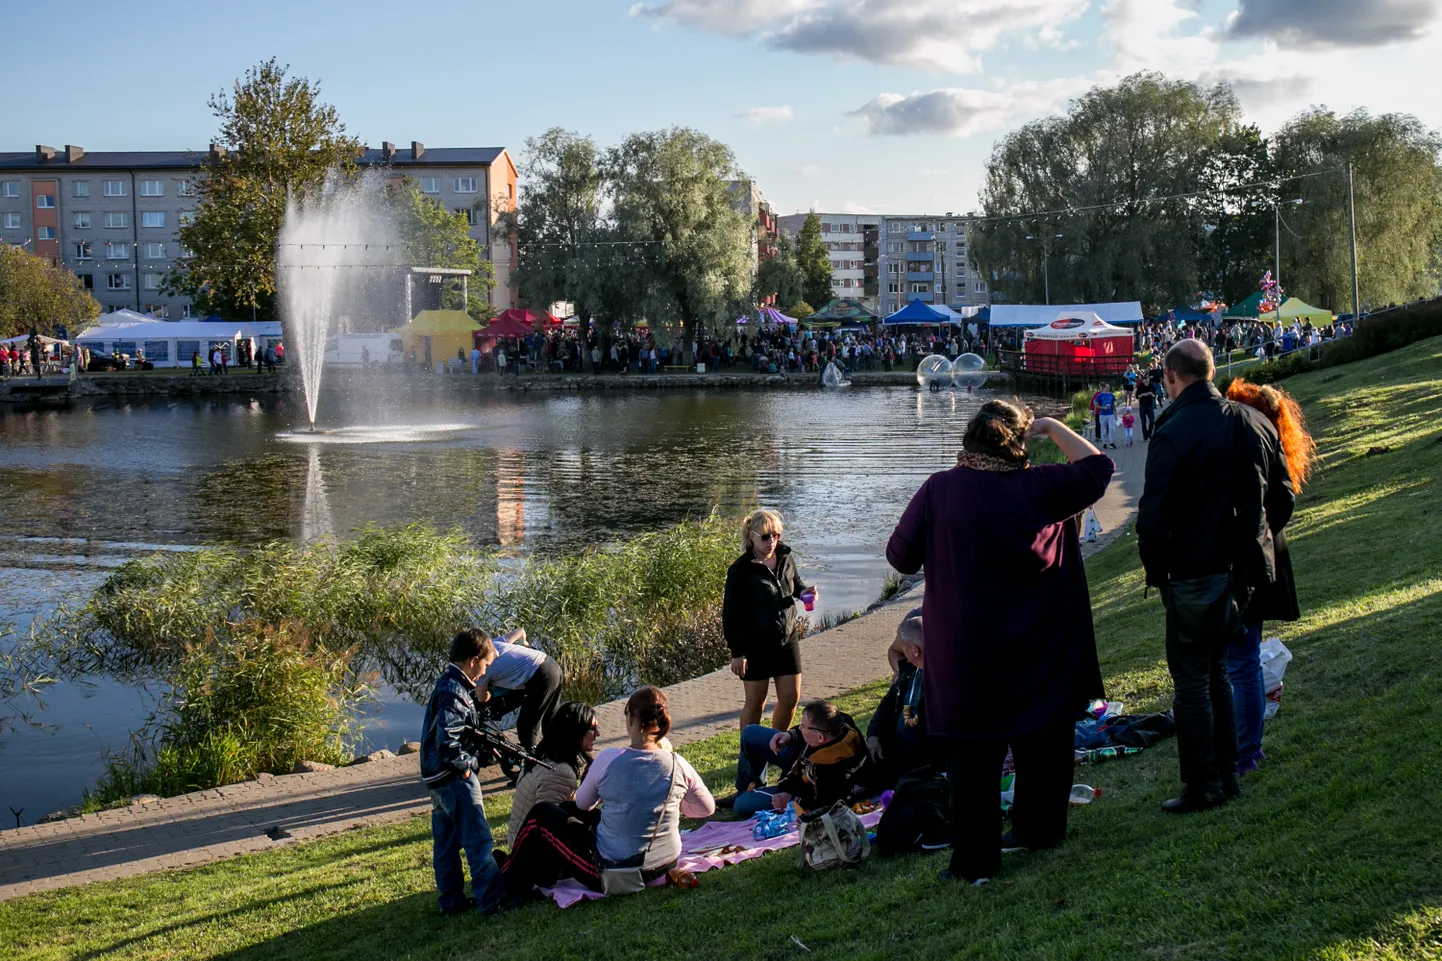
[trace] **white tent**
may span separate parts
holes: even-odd
[[[253,336],[246,328],[253,325],[194,321],[169,322],[148,319],[141,322],[111,323],[89,328],[75,338],[75,342],[101,354],[121,353],[133,356],[143,350],[145,359],[157,367],[188,367],[194,353],[200,353],[203,360],[207,358],[213,344],[230,344],[230,357],[236,357],[238,343]]]
[[[1133,324],[1142,322],[1142,311],[1139,301],[1109,303],[1058,305],[992,305],[989,324],[993,327],[1040,327],[1048,325],[1060,315],[1076,316],[1078,312],[1093,314],[1109,324]]]
[[[1086,311],[1062,311],[1048,325],[1025,331],[1025,339],[1073,341],[1085,338],[1091,339],[1102,337],[1132,337],[1133,332],[1125,328],[1109,324],[1094,312]]]
[[[19,347],[23,347],[27,345],[29,338],[29,334],[22,334],[10,338],[0,339],[0,344],[11,344]],[[42,346],[47,347],[57,344],[66,344],[66,341],[37,334],[37,339]]]

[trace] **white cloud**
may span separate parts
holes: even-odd
[[[814,164],[803,164],[797,169],[797,173],[804,177],[814,177],[820,175],[824,169],[820,165]]]
[[[985,90],[973,88],[945,88],[905,95],[884,92],[849,114],[866,120],[872,136],[902,136],[916,134],[931,134],[958,137],[1004,129],[1019,119],[1054,109],[1068,98],[1084,90],[1090,83],[1089,78],[1079,77],[1043,82],[1023,82],[998,90]]]
[[[842,206],[841,212],[847,214],[860,214],[864,215],[875,214],[875,210],[856,201],[848,200]]]
[[[738,115],[740,119],[753,124],[769,122],[778,122],[789,121],[793,119],[793,111],[789,105],[770,107],[756,107],[745,111]]]

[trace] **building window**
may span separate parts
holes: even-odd
[[[841,225],[841,232],[846,233],[854,233],[854,225],[850,223],[845,223]]]
[[[143,343],[146,359],[152,361],[169,361],[169,340],[148,340]],[[166,319],[168,315],[168,309],[165,305],[155,304],[148,304],[143,306],[143,312],[159,319]]]
[[[52,241],[56,239],[56,229],[52,226],[39,226],[37,229],[37,239],[43,241]]]
[[[984,282],[979,281],[974,284],[974,293],[985,293],[986,289],[986,286]]]
[[[190,319],[194,316],[192,304],[187,303],[182,306],[182,318],[186,319]],[[198,342],[194,342],[197,346],[191,349],[190,353],[192,353],[198,350]]]
[[[130,253],[130,244],[123,242],[107,242],[106,247],[106,255],[107,259],[129,259]]]
[[[177,195],[183,197],[192,197],[196,195],[196,187],[193,181],[185,180],[180,180],[176,182],[177,190]]]
[[[78,242],[74,244],[75,257],[79,260],[90,260],[92,257],[92,244],[88,241],[83,242]]]
[[[144,289],[149,290],[158,290],[160,286],[161,276],[158,272],[147,272],[142,275],[142,281]]]
[[[90,198],[90,181],[73,181],[73,196],[76,198]]]
[[[107,289],[112,290],[130,290],[130,275],[122,273],[111,273],[107,275]]]
[[[112,181],[108,180],[103,182],[103,194],[107,197],[122,197],[126,196],[126,185],[124,181]]]
[[[104,219],[104,227],[111,229],[125,229],[129,227],[129,213],[123,212],[106,212]]]
[[[469,226],[474,226],[475,219],[474,216],[474,211],[468,207],[463,208],[456,208],[454,212],[457,214],[464,216],[466,221]]]
[[[94,290],[94,279],[92,274],[86,273],[77,273],[76,275],[83,288],[87,290]]]
[[[929,285],[922,283],[914,283],[910,285],[910,292],[915,293],[927,293],[931,291]]]
[[[0,197],[11,198],[19,197],[19,181],[4,181],[0,183]]]
[[[192,251],[188,248],[184,246],[180,246],[177,253],[177,257],[183,260],[187,260],[193,257]]]
[[[473,193],[477,192],[477,182],[475,177],[459,177],[455,179],[455,192],[460,193]]]
[[[141,225],[145,228],[165,228],[165,216],[164,212],[141,212]]]
[[[55,196],[48,194],[41,194],[36,195],[35,202],[36,207],[40,209],[53,209],[55,206]]]
[[[163,182],[159,180],[142,180],[139,186],[139,195],[145,197],[159,197],[164,195]]]
[[[420,178],[420,187],[422,192],[426,194],[438,194],[440,191],[439,182],[439,178],[431,177],[426,178]]]
[[[22,225],[21,215],[17,213],[5,213],[4,218],[3,225],[5,229],[19,229]]]
[[[833,225],[829,222],[822,222],[821,227],[823,233],[831,233]]]
[[[156,242],[149,242],[144,245],[144,256],[148,259],[154,260],[163,259],[165,255],[164,250],[165,244]]]
[[[185,227],[191,225],[194,221],[195,215],[193,211],[182,211],[177,213],[177,219],[178,227]]]
[[[91,214],[87,212],[76,212],[73,216],[73,224],[75,229],[87,229],[91,228]]]

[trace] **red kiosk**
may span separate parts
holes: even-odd
[[[1030,372],[1068,375],[1082,377],[1094,375],[1122,375],[1133,361],[1133,333],[1129,329],[1108,324],[1093,312],[1067,313],[1063,312],[1048,325],[1025,332],[1025,369]]]

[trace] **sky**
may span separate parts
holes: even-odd
[[[11,56],[8,90],[0,99],[0,152],[74,143],[90,150],[203,149],[217,129],[205,100],[271,55],[316,82],[350,131],[371,146],[417,140],[432,146],[504,146],[519,154],[526,138],[556,125],[588,134],[605,147],[638,130],[690,125],[726,143],[777,212],[965,213],[976,209],[986,161],[997,138],[1025,122],[1064,110],[1069,99],[1140,69],[1188,80],[1233,83],[1249,119],[1269,132],[1308,106],[1413,113],[1432,128],[1442,128],[1442,0],[547,0],[395,3],[250,0],[240,5],[153,1],[134,8],[71,0],[62,6],[14,2],[0,13]]]

